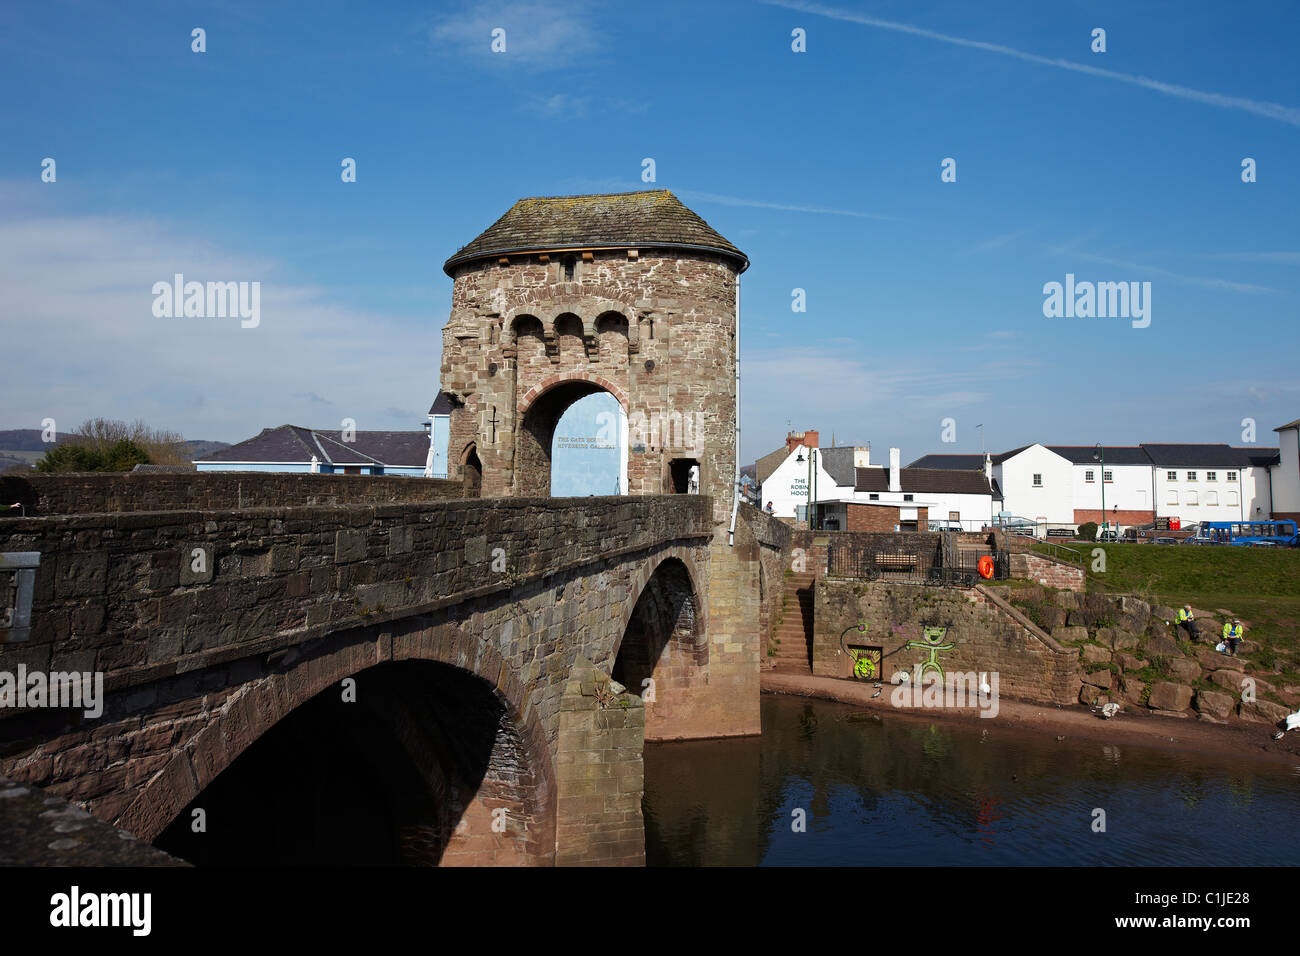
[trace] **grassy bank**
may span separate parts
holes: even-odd
[[[1265,651],[1255,657],[1268,667],[1269,648],[1294,656],[1300,653],[1300,549],[1274,549],[1216,546],[1160,546],[1140,544],[1111,544],[1069,543],[1084,555],[1091,591],[1137,594],[1174,607],[1186,603],[1211,612],[1221,608],[1230,610],[1251,624],[1249,637],[1265,645]],[[1105,553],[1105,572],[1093,571],[1093,548],[1099,548]]]

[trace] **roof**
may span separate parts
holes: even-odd
[[[1280,431],[1292,429],[1300,429],[1300,419],[1296,420],[1273,429],[1275,431]]]
[[[936,468],[962,470],[982,470],[985,456],[981,454],[928,454],[908,464],[907,468]]]
[[[276,428],[267,428],[254,437],[197,459],[196,462],[309,463],[313,454],[323,463],[338,465],[372,465],[424,467],[429,449],[429,438],[421,431],[355,431],[354,441],[344,442],[340,431],[320,431],[292,425],[283,425]]]
[[[1250,466],[1252,463],[1246,450],[1232,447],[1226,444],[1150,444],[1144,443],[1141,447],[1145,450],[1152,464],[1160,467],[1193,465],[1197,466],[1238,467]]]
[[[993,464],[1000,464],[1028,449],[1032,445],[1025,445],[997,455],[993,455],[991,459]]]
[[[1237,448],[1236,450],[1243,452],[1249,460],[1252,466],[1263,467],[1280,464],[1280,448],[1275,448],[1261,447],[1257,448]]]
[[[821,466],[832,478],[837,486],[851,486],[855,484],[855,469],[854,462],[855,450],[854,446],[834,446],[820,449],[818,459]]]
[[[755,465],[755,479],[761,486],[775,471],[792,453],[783,445],[782,447],[758,459]]]
[[[1139,465],[1148,467],[1153,463],[1141,446],[1102,446],[1105,463],[1109,465]],[[1097,445],[1089,446],[1046,446],[1051,451],[1069,460],[1075,464],[1097,464],[1094,456],[1097,452]]]
[[[451,412],[451,405],[450,400],[446,392],[440,391],[428,413],[429,416],[440,415],[449,415]]]
[[[522,252],[609,247],[664,247],[693,249],[717,253],[735,262],[742,273],[749,265],[747,257],[666,189],[630,192],[571,196],[533,197],[520,199],[492,225],[448,259],[443,268],[448,275],[454,275],[454,267],[473,260]]]
[[[982,471],[960,471],[948,469],[909,468],[899,470],[901,492],[909,493],[991,494],[992,490],[989,481]],[[856,468],[855,491],[876,492],[887,492],[889,488],[889,469],[884,467]]]

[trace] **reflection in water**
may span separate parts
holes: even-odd
[[[856,711],[849,705],[764,694],[762,738],[646,745],[645,763],[647,863],[657,865],[1290,865],[1300,858],[1300,813],[1293,776],[1284,770],[1228,764],[1202,757],[1091,743],[1045,740],[998,728],[944,725]],[[793,811],[806,810],[807,832],[792,832]],[[1105,810],[1105,832],[1093,832],[1097,809]]]

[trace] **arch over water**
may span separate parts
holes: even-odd
[[[691,569],[679,558],[667,557],[654,569],[632,608],[616,651],[612,671],[613,678],[646,701],[646,739],[682,736],[691,718],[690,695],[704,689],[707,680],[709,649],[699,596]]]

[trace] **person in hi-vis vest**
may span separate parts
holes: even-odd
[[[1186,604],[1177,612],[1177,624],[1185,630],[1193,642],[1199,639],[1198,627],[1194,619],[1190,604]]]
[[[1240,643],[1244,629],[1239,619],[1234,618],[1233,620],[1225,624],[1223,628],[1223,639],[1227,646],[1227,652],[1236,657],[1238,653],[1238,647]]]

